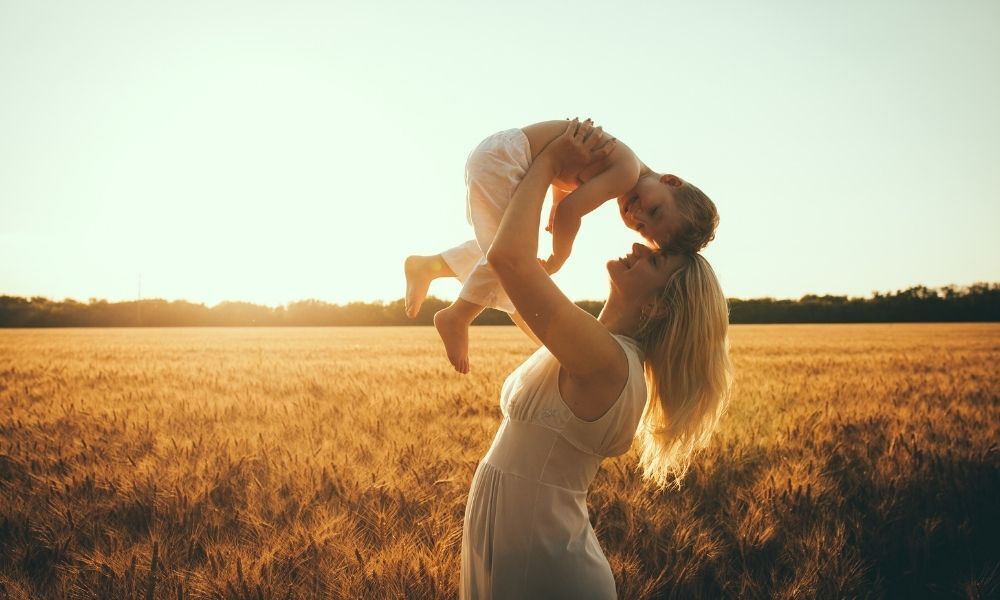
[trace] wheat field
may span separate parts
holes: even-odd
[[[472,375],[453,373],[432,327],[402,328],[241,328],[0,330],[0,598],[451,598],[457,595],[463,511],[472,475],[499,423],[498,393],[503,378],[533,350],[531,344],[513,327],[477,327],[472,329]],[[653,492],[635,472],[636,450],[604,462],[588,496],[591,517],[623,598],[996,598],[1000,592],[1000,402],[1000,324],[733,326],[730,333],[736,373],[733,401],[710,447],[696,461],[681,491]]]

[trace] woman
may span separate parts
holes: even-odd
[[[461,598],[616,598],[615,581],[588,519],[586,493],[602,459],[626,452],[636,434],[641,440],[640,463],[646,478],[660,487],[679,485],[694,451],[706,444],[727,403],[731,370],[727,350],[728,309],[710,265],[700,255],[659,253],[637,243],[630,254],[607,264],[612,290],[597,320],[576,306],[557,288],[536,258],[541,206],[552,178],[597,159],[603,151],[600,131],[575,121],[535,159],[518,187],[487,256],[509,298],[542,346],[509,376],[500,391],[503,420],[488,453],[479,464],[472,481],[463,527]]]

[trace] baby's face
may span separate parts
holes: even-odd
[[[621,217],[626,226],[636,231],[646,239],[658,247],[663,247],[667,245],[680,223],[680,217],[672,190],[680,187],[684,184],[681,179],[673,175],[648,175],[640,178],[635,187],[626,194],[618,198],[618,203]]]

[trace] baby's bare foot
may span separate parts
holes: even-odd
[[[405,313],[411,319],[416,317],[426,296],[433,277],[433,271],[430,258],[421,256],[410,256],[405,259],[404,268],[406,280]]]
[[[437,312],[434,316],[434,324],[445,345],[448,358],[457,372],[464,374],[469,373],[468,346],[468,324],[460,315],[456,315],[451,306]]]

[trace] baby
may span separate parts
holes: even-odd
[[[713,239],[718,217],[714,203],[697,188],[674,175],[654,173],[624,144],[606,136],[601,128],[592,129],[590,118],[582,124],[577,121],[548,121],[496,133],[483,140],[469,155],[466,166],[467,218],[474,228],[475,239],[433,256],[410,256],[404,261],[407,286],[405,302],[407,316],[416,317],[433,278],[455,276],[464,284],[459,297],[452,305],[435,314],[434,323],[445,345],[449,361],[459,373],[468,373],[468,326],[487,306],[508,312],[513,321],[532,338],[537,340],[518,315],[485,258],[508,204],[534,158],[551,142],[571,127],[583,127],[592,135],[606,137],[611,151],[577,172],[562,172],[552,182],[553,204],[546,230],[552,233],[552,253],[542,263],[550,274],[555,273],[568,258],[583,216],[610,199],[617,199],[620,215],[626,226],[636,231],[656,248],[685,252],[697,252]]]

